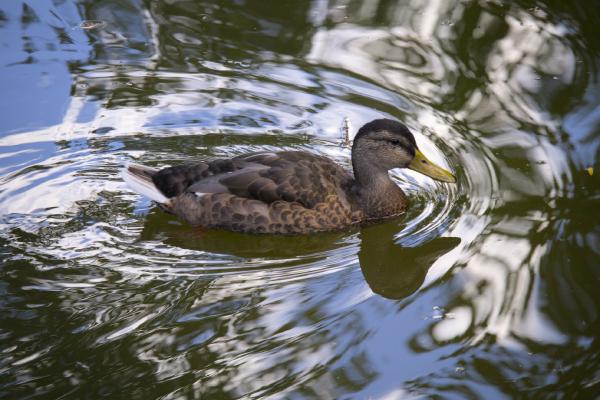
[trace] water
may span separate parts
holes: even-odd
[[[194,2],[172,1],[14,1],[0,4],[0,353],[0,396],[10,398],[405,398],[439,396],[444,398],[593,397],[600,395],[599,195],[600,73],[600,8],[561,2],[432,1]],[[250,151],[289,148],[322,153],[349,167],[349,151],[340,145],[345,118],[355,131],[364,123],[379,117],[397,118],[410,126],[426,156],[457,173],[457,185],[440,184],[412,172],[392,171],[393,176],[413,203],[405,218],[346,232],[289,238],[200,231],[180,223],[125,187],[117,172],[127,161],[162,167],[193,159],[231,156]]]

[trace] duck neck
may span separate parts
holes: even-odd
[[[392,181],[388,174],[387,170],[378,166],[375,160],[367,159],[355,153],[359,153],[353,148],[353,154],[352,161],[355,179],[354,191],[358,197],[359,204],[363,211],[369,219],[381,218],[402,213],[406,207],[406,197],[402,190]]]

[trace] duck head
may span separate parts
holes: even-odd
[[[423,174],[436,180],[444,182],[455,183],[456,179],[453,174],[430,161],[419,149],[412,133],[404,124],[390,119],[377,119],[362,126],[355,137],[352,149],[352,157],[355,174],[358,181],[372,179],[376,171],[386,171],[396,168],[408,168]]]

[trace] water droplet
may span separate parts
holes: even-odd
[[[115,129],[116,128],[110,127],[100,127],[92,131],[92,133],[103,134],[107,133]]]
[[[80,28],[85,30],[98,29],[106,26],[106,22],[102,20],[85,20],[81,22],[79,26]]]
[[[341,131],[343,139],[341,145],[343,147],[351,147],[352,143],[352,141],[350,137],[351,127],[350,119],[348,117],[344,117],[343,121],[342,122]]]
[[[87,371],[91,370],[89,366],[85,364],[80,362],[76,362],[75,364],[76,366],[86,370]]]

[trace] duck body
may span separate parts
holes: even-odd
[[[138,165],[130,165],[123,171],[123,178],[133,189],[156,201],[165,210],[176,215],[191,225],[250,233],[264,233],[293,235],[346,229],[353,226],[396,216],[405,212],[408,202],[403,192],[390,178],[387,171],[392,168],[408,165],[416,153],[410,153],[411,146],[417,144],[405,125],[389,120],[376,120],[364,126],[356,136],[352,150],[353,174],[327,157],[303,151],[287,151],[252,153],[232,158],[184,164],[158,170]],[[368,138],[375,131],[380,134]]]

